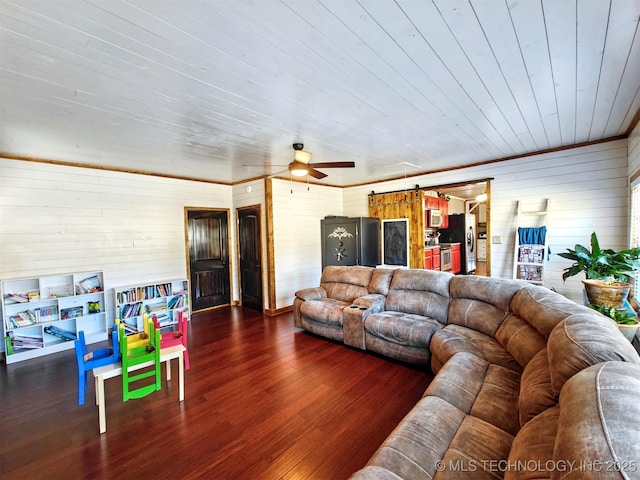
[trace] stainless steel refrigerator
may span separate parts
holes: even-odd
[[[476,268],[476,235],[475,230],[476,226],[475,215],[471,214],[454,214],[448,216],[448,228],[444,229],[437,229],[440,234],[439,242],[444,243],[461,243],[461,274],[473,274]]]

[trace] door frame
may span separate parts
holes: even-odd
[[[265,302],[268,297],[268,292],[265,291],[266,284],[265,279],[265,270],[264,266],[266,265],[265,242],[262,241],[265,239],[265,227],[261,204],[254,204],[241,207],[237,207],[235,212],[236,216],[236,253],[238,260],[238,304],[242,305],[242,293],[241,289],[242,281],[242,269],[240,263],[240,254],[241,250],[240,245],[240,237],[239,227],[240,212],[244,210],[257,210],[259,219],[260,231],[259,239],[260,243],[261,281],[262,313],[265,313]]]
[[[197,310],[195,313],[202,312],[234,304],[233,277],[233,272],[235,267],[234,256],[231,248],[232,244],[231,231],[229,227],[231,223],[230,208],[197,207],[195,206],[186,206],[183,208],[184,226],[184,242],[187,277],[189,281],[189,289],[190,297],[192,288],[191,281],[191,261],[190,257],[188,221],[189,212],[199,211],[216,212],[221,212],[226,214],[227,220],[227,244],[229,248],[228,259],[229,264],[228,273],[229,277],[228,280],[229,284],[230,304],[218,305]],[[193,314],[193,305],[189,305]]]

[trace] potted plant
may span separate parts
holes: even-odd
[[[595,231],[591,235],[591,249],[577,243],[573,249],[567,249],[567,252],[559,253],[561,257],[575,261],[563,271],[563,281],[584,271],[586,278],[583,282],[590,303],[597,305],[603,304],[608,307],[623,308],[631,287],[629,281],[635,270],[640,270],[640,248],[635,248],[616,251],[609,249],[601,249]]]
[[[589,304],[588,306],[613,320],[618,326],[618,327],[627,340],[632,341],[640,325],[637,319],[637,316],[634,312],[626,310],[619,310],[614,307],[608,307],[603,304],[598,305],[594,304]]]

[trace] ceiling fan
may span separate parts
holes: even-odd
[[[355,163],[351,161],[334,162],[312,163],[310,162],[312,153],[303,150],[304,146],[302,143],[295,143],[292,145],[295,152],[294,155],[294,160],[288,164],[288,170],[291,175],[300,177],[309,175],[317,179],[325,178],[328,175],[315,169],[317,168],[355,168]]]
[[[295,152],[294,157],[294,161],[288,165],[288,169],[291,174],[295,176],[302,176],[309,175],[317,179],[322,179],[328,175],[315,169],[319,168],[355,168],[355,163],[351,161],[315,163],[311,164],[310,161],[312,154],[303,150],[304,146],[302,143],[295,143],[292,145]]]

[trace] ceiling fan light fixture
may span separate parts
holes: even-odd
[[[300,162],[296,161],[289,163],[289,172],[294,176],[301,177],[307,175],[309,172],[309,168],[304,164]]]

